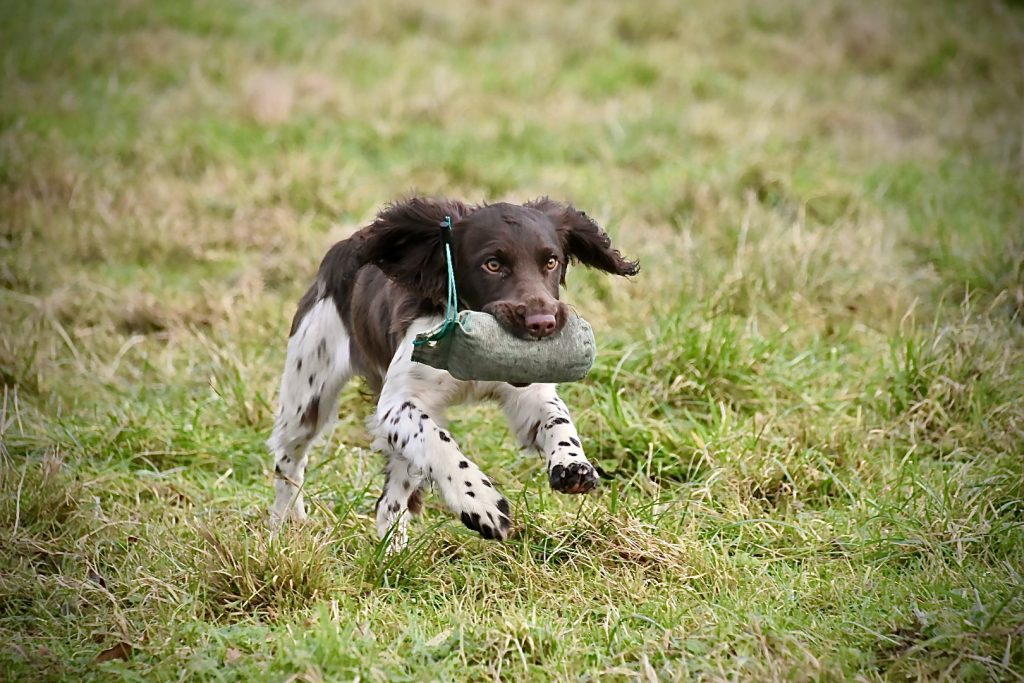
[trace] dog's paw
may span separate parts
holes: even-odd
[[[595,468],[589,463],[583,462],[573,462],[566,466],[559,464],[553,466],[549,475],[549,481],[553,490],[569,494],[580,494],[589,492],[597,488],[599,481]]]
[[[270,510],[268,522],[269,529],[274,532],[281,531],[287,524],[298,525],[306,523],[308,519],[301,493],[291,498],[279,497]]]
[[[499,494],[493,505],[484,503],[480,504],[472,503],[460,513],[460,519],[466,527],[478,533],[484,538],[490,540],[506,540],[512,532],[512,525],[510,517],[510,506],[507,500]]]

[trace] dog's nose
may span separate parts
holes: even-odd
[[[535,314],[525,317],[526,326],[531,336],[538,338],[542,338],[550,335],[555,331],[556,323],[556,319],[554,315],[550,314]]]

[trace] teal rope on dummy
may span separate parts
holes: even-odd
[[[419,336],[412,342],[416,347],[438,341],[445,337],[457,326],[458,300],[456,284],[451,253],[451,244],[452,226],[450,216],[445,216],[445,220],[440,223],[442,241],[444,248],[447,271],[447,299],[445,317],[443,324],[429,336]]]

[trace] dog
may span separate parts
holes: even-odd
[[[421,511],[423,489],[431,483],[463,525],[487,539],[506,540],[512,529],[510,505],[493,483],[461,450],[446,426],[446,407],[463,401],[498,400],[522,447],[536,450],[545,460],[551,488],[567,494],[583,494],[598,487],[597,471],[586,457],[576,429],[553,384],[512,385],[501,382],[459,381],[446,372],[411,360],[412,338],[440,323],[447,295],[447,273],[440,224],[450,218],[453,268],[458,285],[459,308],[491,313],[507,331],[524,339],[537,339],[558,333],[567,320],[568,308],[558,297],[570,264],[579,264],[622,276],[636,275],[640,263],[624,258],[598,224],[573,206],[544,197],[521,205],[506,203],[471,205],[451,199],[413,198],[384,207],[371,224],[329,248],[312,285],[299,302],[290,330],[278,411],[268,445],[273,456],[275,498],[270,514],[271,527],[307,518],[302,491],[310,443],[337,414],[339,393],[350,377],[361,374],[378,397],[375,413],[367,420],[375,449],[386,456],[384,489],[376,505],[376,528],[382,539],[391,533],[390,550],[405,547],[410,516]]]

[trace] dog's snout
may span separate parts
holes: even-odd
[[[558,333],[564,325],[567,318],[567,307],[556,300],[550,301],[541,300],[531,301],[506,301],[493,302],[482,307],[483,312],[493,315],[506,330],[522,339],[543,339]]]
[[[538,338],[543,338],[551,335],[555,331],[556,325],[556,318],[553,314],[544,313],[542,314],[535,314],[527,316],[525,320],[526,326],[531,336]]]

